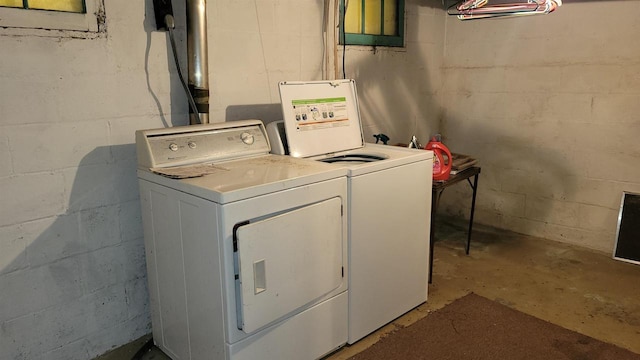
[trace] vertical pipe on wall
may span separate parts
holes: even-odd
[[[209,92],[208,69],[208,54],[207,31],[206,8],[206,0],[186,0],[187,16],[187,41],[188,63],[188,83],[198,110],[200,119],[190,111],[190,124],[196,124],[200,122],[205,123],[209,123]]]

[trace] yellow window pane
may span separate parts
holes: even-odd
[[[50,0],[28,0],[28,4],[30,9],[52,10],[59,11],[72,12],[83,13],[84,11],[83,0],[58,0],[54,1]]]
[[[385,0],[384,7],[384,35],[398,35],[397,28],[397,0]]]
[[[0,0],[0,6],[3,7],[17,7],[22,8],[23,6],[22,0]]]
[[[364,33],[366,34],[381,35],[382,14],[381,7],[382,5],[381,0],[367,0],[365,7],[365,29]]]
[[[350,33],[354,33],[358,34],[361,33],[362,19],[362,4],[361,0],[348,0],[348,5],[345,16],[345,25],[344,23],[345,32]]]

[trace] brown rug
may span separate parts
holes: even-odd
[[[472,293],[461,298],[407,327],[393,332],[362,352],[349,359],[356,360],[387,360],[396,359],[409,360],[418,359],[441,360],[445,359],[460,360],[474,359],[481,360],[513,360],[517,359],[536,360],[559,360],[563,359],[580,360],[602,359],[621,360],[640,360],[640,356],[625,349],[595,339],[561,327],[515,310]]]

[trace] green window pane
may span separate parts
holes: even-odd
[[[348,2],[348,6],[345,17],[345,31],[348,33],[361,33],[362,21],[362,2],[359,0],[352,0]]]
[[[70,12],[83,13],[85,12],[84,7],[83,0],[58,0],[54,1],[48,0],[28,0],[28,7],[31,9],[50,10]]]
[[[365,19],[364,34],[370,34],[377,35],[381,34],[382,24],[382,14],[381,10],[382,6],[381,0],[367,0],[365,8]]]
[[[397,27],[397,0],[385,0],[384,5],[384,35],[398,35]]]
[[[17,7],[21,8],[23,7],[23,3],[22,0],[0,0],[0,7]]]
[[[340,27],[341,36],[339,40],[339,44],[382,46],[404,46],[404,8],[405,0],[340,0],[341,6],[347,5],[346,14],[342,14],[343,8],[341,7],[341,15],[345,16],[344,21]]]

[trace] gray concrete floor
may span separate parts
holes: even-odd
[[[429,301],[353,345],[345,347],[327,357],[326,360],[339,360],[346,359],[363,350],[393,330],[409,325],[458,298],[472,292],[496,301],[523,312],[606,342],[612,343],[640,354],[640,266],[613,260],[610,255],[573,246],[480,226],[475,227],[472,240],[470,255],[464,255],[464,244],[466,240],[465,224],[445,218],[437,220],[433,282],[429,287]],[[95,360],[131,359],[137,350],[149,337],[144,337]],[[142,359],[164,360],[169,359],[155,348]]]

